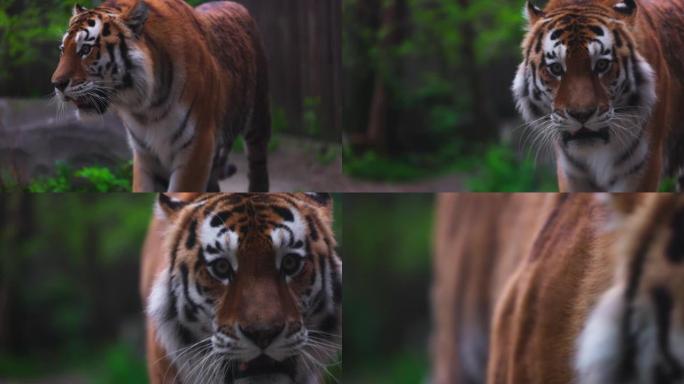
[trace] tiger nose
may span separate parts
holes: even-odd
[[[587,109],[579,110],[566,110],[567,114],[576,120],[581,123],[584,123],[588,121],[595,113],[597,109],[596,107]]]
[[[57,79],[52,82],[53,86],[59,90],[60,92],[64,92],[69,83],[69,80],[67,79]]]
[[[278,324],[274,326],[250,326],[244,327],[240,326],[240,329],[243,334],[256,345],[263,350],[267,348],[284,329],[284,324]]]

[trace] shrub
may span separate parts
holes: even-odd
[[[33,192],[131,192],[132,168],[132,164],[129,162],[113,170],[105,167],[93,166],[85,167],[75,171],[68,165],[59,161],[56,165],[56,172],[55,176],[44,178],[40,178],[31,182],[28,186],[28,191]]]

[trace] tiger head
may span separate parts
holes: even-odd
[[[642,135],[643,126],[648,118],[656,99],[654,72],[651,66],[639,53],[632,30],[638,10],[635,0],[607,0],[583,1],[551,0],[542,11],[528,0],[527,11],[529,29],[523,43],[523,61],[519,66],[512,88],[518,109],[527,123],[539,136],[573,150],[602,147],[614,143],[625,145]]]
[[[684,383],[684,198],[675,195],[661,194],[642,195],[614,195],[610,197],[616,215],[607,229],[614,237],[612,251],[617,268],[611,288],[603,293],[590,315],[578,344],[576,365],[580,384],[603,384],[608,383],[671,384]]]
[[[126,10],[117,4],[111,7],[104,5],[91,10],[78,5],[74,6],[68,29],[62,40],[60,47],[61,57],[51,79],[57,98],[62,101],[73,102],[80,113],[103,114],[113,101],[124,100],[127,93],[139,91],[147,86],[144,82],[146,69],[145,60],[138,41],[149,12],[148,6],[141,0]]]
[[[171,265],[156,278],[148,303],[148,312],[156,326],[158,340],[166,351],[182,382],[271,383],[315,382],[322,379],[320,372],[340,352],[341,292],[342,269],[331,227],[331,198],[325,194],[215,194],[201,196],[187,204],[164,195],[159,196],[158,212],[171,223],[164,249]]]

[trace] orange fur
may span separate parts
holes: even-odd
[[[541,10],[528,5],[529,30],[522,44],[524,59],[514,86],[514,93],[521,111],[529,122],[552,112],[568,121],[565,126],[551,124],[541,129],[547,131],[560,129],[558,143],[555,148],[558,165],[558,184],[561,192],[587,191],[656,191],[662,175],[677,176],[684,163],[684,155],[680,155],[684,144],[684,114],[679,106],[682,101],[684,42],[678,26],[684,25],[684,0],[636,1],[636,9],[630,12],[624,11],[629,3],[618,0],[552,0]],[[594,141],[572,141],[583,148],[572,152],[567,143],[576,138],[575,127],[577,122],[573,118],[580,115],[601,116],[588,131],[597,132],[611,125],[610,136],[604,136],[614,142],[618,139],[631,143],[644,126],[648,155],[623,169],[618,167],[639,152],[627,145],[612,153],[611,162],[591,170],[592,164],[596,159],[586,158],[589,150],[598,152],[599,140],[594,137]],[[631,61],[638,53],[653,68],[656,100],[650,114],[632,108],[631,101],[619,106],[612,89],[619,76],[633,72]],[[597,75],[594,68],[595,60],[589,57],[587,44],[597,39],[593,34],[601,27],[616,36],[612,63],[605,74]],[[551,30],[565,32],[553,37],[568,47],[562,76],[551,73],[550,65],[556,58],[546,58],[547,51],[539,49],[546,42]],[[628,111],[622,119],[599,122],[614,107]],[[542,111],[541,94],[548,93],[552,99],[546,110]],[[614,174],[603,177],[601,168],[615,166]],[[639,95],[634,107],[645,108],[644,95]],[[644,122],[628,121],[637,113],[643,113]],[[535,73],[524,81],[522,73],[526,70]],[[641,80],[635,86],[646,87]],[[536,81],[535,89],[528,86]],[[604,32],[598,37],[606,37]],[[538,101],[526,102],[534,98]],[[609,151],[607,147],[599,150]]]
[[[673,336],[684,331],[684,267],[682,249],[674,246],[684,230],[680,217],[684,214],[684,199],[671,195],[641,195],[611,196],[611,205],[590,194],[559,195],[515,195],[502,196],[442,195],[439,200],[438,209],[433,307],[436,321],[433,343],[433,373],[437,383],[528,383],[553,384],[619,382],[648,383],[642,377],[652,377],[659,368],[647,362],[661,359],[660,354],[638,343],[633,354],[618,341],[599,346],[616,354],[611,362],[620,367],[623,359],[636,365],[636,370],[626,377],[610,376],[613,368],[598,360],[589,370],[576,367],[580,352],[580,336],[583,331],[596,338],[588,328],[589,318],[605,316],[596,303],[608,292],[617,288],[624,306],[633,308],[632,323],[641,340],[657,341],[646,331],[654,327],[670,337],[669,347],[676,363],[684,363],[684,357],[676,353],[684,348]],[[659,325],[654,295],[655,289],[672,297],[673,306],[669,325]],[[614,381],[591,381],[588,377],[602,374]],[[628,286],[633,288],[635,294],[630,298]],[[621,320],[631,315],[618,313]],[[619,319],[613,328],[620,328]]]
[[[181,0],[108,0],[92,11],[76,7],[63,43],[63,54],[52,78],[59,94],[67,101],[73,101],[81,111],[103,113],[111,105],[119,114],[127,128],[134,155],[134,191],[167,190],[185,192],[218,191],[218,179],[226,175],[227,156],[237,134],[244,133],[248,151],[250,191],[268,191],[267,144],[270,137],[270,114],[266,60],[260,41],[256,25],[245,8],[238,4],[226,1],[208,3],[194,9]],[[89,53],[82,51],[84,45],[90,45],[90,40],[82,37],[85,32],[93,41]]]
[[[331,226],[332,222],[331,201],[322,202],[306,194],[196,194],[188,193],[169,196],[184,206],[179,209],[159,202],[157,215],[152,219],[143,248],[140,289],[143,302],[149,308],[154,283],[164,271],[178,273],[179,265],[197,266],[199,253],[186,247],[188,228],[191,221],[199,222],[240,206],[248,207],[242,214],[234,214],[221,223],[227,228],[237,228],[241,239],[237,257],[240,261],[236,277],[226,286],[219,283],[206,268],[198,269],[192,266],[189,280],[204,287],[204,293],[214,300],[216,311],[215,321],[223,328],[240,327],[245,330],[251,325],[278,323],[297,324],[303,321],[310,332],[318,331],[314,324],[299,311],[304,310],[295,299],[302,292],[308,289],[315,274],[320,273],[318,258],[329,258],[333,264],[335,241]],[[258,223],[277,223],[283,219],[277,214],[262,210],[264,205],[296,209],[299,215],[311,218],[310,227],[316,234],[310,236],[307,241],[315,258],[302,267],[302,271],[287,284],[279,272],[272,268],[273,260],[270,238],[270,230]],[[172,358],[174,351],[166,351],[161,342],[157,324],[148,312],[147,322],[147,357],[149,378],[152,383],[165,383],[173,381],[179,371]],[[322,373],[315,370],[311,374],[321,379]],[[335,357],[324,354],[318,357],[323,360]],[[336,334],[340,329],[336,327],[327,331]],[[252,223],[248,230],[244,223],[248,221]]]

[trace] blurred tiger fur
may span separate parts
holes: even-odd
[[[470,194],[460,195],[447,194],[439,196],[435,244],[433,299],[434,331],[432,341],[434,383],[545,384],[675,384],[684,382],[684,196],[665,194],[620,195],[588,194]]]

